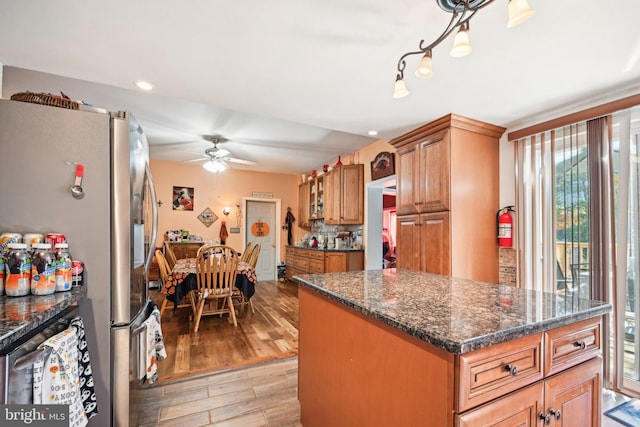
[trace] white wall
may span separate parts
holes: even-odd
[[[515,167],[514,144],[513,142],[509,142],[507,138],[507,132],[505,132],[499,142],[499,172],[500,186],[499,207],[496,209],[511,205],[515,206],[516,197],[515,194]]]

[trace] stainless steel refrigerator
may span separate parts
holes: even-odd
[[[90,420],[89,426],[127,426],[129,422],[129,387],[134,387],[138,360],[136,334],[149,311],[148,283],[146,277],[153,254],[157,232],[157,208],[153,183],[148,164],[148,146],[144,133],[131,114],[124,112],[108,112],[103,110],[79,111],[0,99],[0,200],[0,232],[41,233],[58,232],[66,236],[73,259],[83,261],[86,269],[85,284],[89,296],[80,303],[80,314],[84,318],[100,414]],[[77,163],[83,165],[82,193],[72,194],[71,187],[75,182]]]

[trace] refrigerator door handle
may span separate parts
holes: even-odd
[[[153,179],[150,170],[148,162],[145,166],[145,174],[148,180],[150,190],[152,211],[152,220],[153,220],[151,237],[149,244],[149,251],[145,264],[145,274],[149,274],[148,273],[155,251],[155,247],[157,238],[158,226],[158,212],[157,199]]]

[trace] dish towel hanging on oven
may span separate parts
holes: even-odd
[[[160,320],[160,312],[156,304],[153,309],[150,315],[143,323],[146,327],[145,331],[141,336],[141,352],[140,356],[142,359],[144,369],[140,369],[138,380],[145,380],[150,384],[154,383],[158,378],[157,371],[157,361],[163,360],[167,356],[164,343],[163,338]]]
[[[48,350],[34,362],[33,399],[33,404],[69,404],[69,427],[83,427],[87,425],[87,418],[81,400],[78,372],[78,340],[74,330],[70,328],[48,339],[38,347]]]
[[[90,419],[98,413],[97,400],[95,392],[94,383],[87,342],[85,334],[85,327],[82,318],[79,316],[71,320],[69,327],[74,327],[78,343],[78,372],[80,384],[81,399],[87,419]]]

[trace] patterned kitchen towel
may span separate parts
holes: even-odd
[[[45,348],[45,353],[34,362],[33,397],[33,404],[69,404],[69,427],[83,427],[87,425],[87,418],[81,400],[78,372],[78,341],[74,330],[69,328],[42,343],[38,348]]]
[[[146,326],[146,331],[144,334],[145,340],[143,348],[146,365],[146,368],[144,374],[148,383],[151,384],[155,382],[158,378],[157,371],[157,361],[165,359],[167,355],[164,344],[160,320],[160,312],[157,306],[155,306],[150,315],[144,323]]]
[[[85,334],[85,327],[82,318],[79,316],[72,319],[69,326],[75,328],[78,345],[78,372],[80,384],[81,399],[88,420],[98,414],[97,400],[94,387],[94,383],[90,361],[89,351]]]

